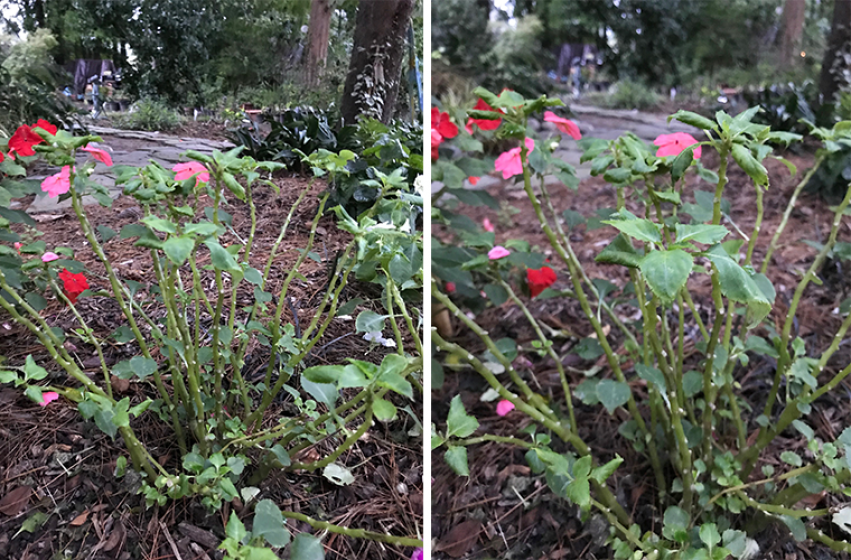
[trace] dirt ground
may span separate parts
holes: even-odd
[[[208,560],[222,557],[215,549],[224,537],[224,526],[232,509],[248,520],[252,516],[237,500],[210,516],[197,500],[185,499],[146,509],[143,499],[133,491],[132,477],[117,479],[112,473],[124,447],[81,418],[73,405],[61,399],[42,409],[9,386],[0,386],[0,559],[45,560],[54,558],[140,560]],[[261,496],[273,499],[282,508],[341,525],[404,536],[421,536],[423,493],[422,428],[402,411],[389,425],[377,422],[358,443],[338,460],[355,473],[355,483],[344,487],[334,486],[318,472],[277,472],[261,483]],[[306,279],[294,281],[289,290],[302,327],[308,323],[321,300],[337,252],[349,239],[328,214],[321,219],[314,250],[322,262],[307,259],[300,270]],[[253,253],[254,266],[261,269],[293,203],[308,183],[302,178],[284,176],[274,179],[282,192],[279,196],[270,189],[257,193],[258,224]],[[384,353],[354,333],[354,321],[336,317],[308,360],[310,365],[343,363],[348,356],[380,363]],[[107,286],[102,266],[87,247],[72,211],[38,216],[46,247],[69,246],[88,269],[87,276],[93,289]],[[293,218],[267,289],[274,294],[298,255],[297,248],[304,247],[323,184],[318,181]],[[29,332],[6,319],[0,320],[0,353],[9,364],[21,364],[28,353],[51,371],[51,383],[68,383],[64,373],[46,360],[46,354]],[[411,550],[330,534],[323,538],[328,559],[370,558],[393,560],[410,557]],[[149,253],[116,236],[104,244],[107,255],[122,277],[146,284],[154,280]],[[148,414],[132,423],[141,440],[154,447],[159,461],[173,472],[180,469],[181,456],[166,427]],[[105,338],[123,322],[116,305],[106,297],[81,298],[78,307],[98,337]],[[93,225],[119,230],[142,216],[133,198],[121,196],[111,208],[87,207]],[[355,310],[381,308],[379,287],[351,282],[340,297],[345,301],[359,296],[366,301]],[[75,322],[72,313],[54,298],[43,314],[51,325],[68,330]],[[97,359],[92,349],[69,334],[68,344],[86,369],[97,372]],[[247,208],[236,200],[222,208],[234,216],[234,227],[244,238],[250,225]],[[249,346],[245,367],[258,371],[268,363],[269,355],[258,345]],[[334,441],[322,441],[300,453],[302,461],[324,457],[335,449]],[[112,364],[134,354],[133,344],[106,346],[106,360]],[[154,394],[149,384],[131,382],[123,391],[134,403]],[[267,411],[268,422],[295,412],[290,396]],[[417,418],[422,418],[422,404],[398,401],[400,410],[409,404]],[[238,294],[240,305],[253,303],[253,295],[247,287]],[[289,521],[290,532],[313,531],[308,525]],[[294,322],[293,314],[285,310],[283,321]],[[235,242],[231,235],[222,242]]]
[[[552,494],[542,477],[531,474],[522,451],[496,442],[469,447],[470,478],[456,476],[443,461],[443,448],[433,453],[433,529],[438,559],[526,558],[540,560],[609,558],[610,553],[603,543],[609,530],[603,517],[593,515],[583,524],[578,509]],[[627,419],[621,410],[612,417],[600,406],[588,407],[574,399],[581,437],[593,448],[595,456],[608,459],[619,453],[626,460],[609,483],[624,508],[647,530],[662,517],[651,501],[656,494],[649,466],[616,431],[620,423]],[[814,194],[804,193],[791,217],[768,273],[778,293],[770,321],[782,326],[798,277],[811,263],[817,251],[803,241],[826,241],[833,214],[828,204]],[[805,339],[809,355],[819,355],[829,344],[842,319],[833,312],[851,293],[851,280],[839,262],[828,261],[821,272],[822,286],[810,284],[799,308],[794,332]],[[496,244],[512,238],[526,239],[536,249],[547,254],[552,252],[520,184],[500,183],[488,191],[504,205],[500,213],[485,207],[460,206],[459,211],[480,223],[486,217],[496,226]],[[487,384],[471,371],[447,372],[443,387],[432,392],[433,416],[438,423],[445,421],[451,397],[460,394],[468,412],[480,420],[482,434],[514,435],[531,421],[523,415],[496,416],[493,403],[479,402]],[[758,267],[796,184],[813,159],[810,155],[785,154],[798,166],[798,178],[792,178],[782,163],[769,160],[770,189],[765,196],[765,218],[753,261]],[[603,278],[623,288],[629,279],[625,267],[594,263],[594,258],[615,234],[612,227],[590,230],[583,224],[570,233],[572,244],[590,278]],[[795,542],[784,527],[770,526],[756,537],[761,549],[759,558],[785,560],[848,558],[816,544]],[[815,403],[810,420],[819,438],[832,442],[851,420],[851,386],[847,382]],[[589,218],[600,208],[615,208],[616,191],[599,177],[584,180],[577,191],[551,190],[558,212],[569,208]],[[529,307],[539,321],[582,339],[593,332],[575,300],[558,298],[532,301]],[[512,337],[521,345],[535,336],[520,310],[509,302],[498,308],[490,306],[475,319],[493,338]],[[754,412],[747,415],[749,431],[754,429],[773,377],[772,365],[766,360],[756,359],[733,372]],[[731,219],[745,232],[751,233],[756,215],[755,193],[741,170],[733,167],[724,197],[731,202]],[[531,366],[544,391],[554,399],[563,399],[554,363],[540,359]],[[764,452],[760,463],[784,467],[778,456],[785,450],[805,447],[797,433],[776,439],[773,447]],[[689,284],[699,309],[711,310],[709,277],[693,277]],[[604,357],[592,364],[567,351],[574,342],[556,341],[556,349],[579,371],[598,365],[607,370]],[[824,377],[851,362],[851,344],[847,339],[829,363]],[[452,340],[476,355],[485,349],[475,334],[461,330]],[[845,539],[836,527],[823,520],[816,525],[834,538]],[[558,280],[554,288],[568,288],[568,270],[556,267]],[[697,188],[708,192],[714,188],[693,176],[685,193]],[[717,154],[704,154],[703,165],[717,170]],[[851,241],[851,224],[846,220],[838,239]],[[818,498],[818,508],[836,504],[835,498]],[[624,307],[615,309],[628,320],[636,310]],[[583,381],[582,373],[572,373],[571,387]],[[435,234],[447,240],[451,234],[442,229]]]

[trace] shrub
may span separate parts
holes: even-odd
[[[309,259],[320,259],[313,249],[320,218],[328,207],[326,194],[317,202],[305,246],[294,248],[285,242],[292,220],[303,208],[312,183],[295,200],[268,254],[251,252],[258,228],[255,197],[260,190],[279,191],[268,176],[283,165],[240,156],[241,148],[209,156],[191,151],[184,154],[191,160],[167,171],[158,164],[117,170],[116,183],[144,209],[144,218],[118,231],[92,226],[81,200],[88,193],[106,207],[112,202],[104,187],[88,179],[95,165],[112,163],[106,151],[83,147],[103,140],[95,136],[74,137],[62,130],[35,128],[39,137],[27,136],[30,147],[62,171],[42,181],[41,190],[70,199],[91,252],[106,272],[100,289],[70,248],[48,248],[40,241],[16,248],[0,245],[0,306],[13,320],[30,329],[52,361],[68,378],[50,372],[28,355],[26,362],[0,372],[0,382],[13,384],[43,406],[61,395],[76,404],[80,414],[109,436],[122,438],[128,453],[119,459],[116,471],[121,475],[129,462],[142,476],[141,492],[149,505],[195,496],[212,512],[241,495],[240,489],[258,484],[274,469],[320,471],[335,484],[344,484],[353,474],[334,461],[361,438],[375,419],[387,423],[398,415],[389,395],[398,400],[413,399],[422,371],[421,319],[411,302],[422,289],[422,236],[412,227],[411,215],[421,211],[421,201],[398,195],[385,185],[372,208],[355,220],[337,206],[338,226],[351,236],[338,255],[314,314],[305,325],[281,320],[290,299],[288,290]],[[377,364],[353,358],[347,363],[307,367],[306,360],[336,316],[352,312],[358,301],[343,303],[339,297],[351,274],[380,286],[385,315],[364,309],[356,318],[355,329],[396,348]],[[276,557],[260,546],[285,547],[291,538],[283,519],[292,517],[319,529],[406,546],[421,546],[420,540],[341,527],[294,512],[283,512],[269,499],[256,503],[253,533],[232,513],[223,547],[231,559]],[[104,245],[116,236],[134,240],[139,250],[149,252],[155,281],[148,285],[121,278],[106,255]],[[153,458],[148,442],[140,440],[130,420],[142,416],[165,427],[181,454],[180,467],[170,470]],[[78,299],[93,295],[112,299],[124,321],[107,341],[95,333],[77,307]],[[100,375],[92,380],[62,343],[72,335],[100,358]],[[51,295],[67,305],[77,324],[67,333],[50,325],[41,313]],[[311,156],[309,166],[321,174],[343,168],[351,158],[328,152]],[[296,453],[326,437],[336,442],[334,452],[306,463],[295,462]],[[110,366],[104,358],[103,347],[116,341],[138,348],[137,355]],[[9,209],[6,196],[0,239],[12,244],[20,238],[8,228],[10,220],[36,225],[22,212]],[[243,202],[250,228],[248,236],[237,234],[224,204],[235,201]],[[315,535],[297,535],[291,550],[293,559],[318,558],[296,550],[322,549]],[[289,395],[299,412],[291,417],[273,418],[266,411],[282,395]],[[243,375],[249,345],[253,354],[269,356],[258,379]],[[133,380],[145,389],[143,398],[120,397],[114,389],[115,380]],[[25,171],[5,157],[0,170],[19,179]],[[279,262],[284,252],[297,249],[295,262],[284,270]],[[75,166],[80,149],[86,149],[94,158]],[[2,179],[2,187],[13,190],[20,181]],[[405,349],[402,328],[411,336],[410,352]],[[388,324],[393,333],[391,341],[382,338]]]
[[[57,44],[55,39],[47,30],[38,30],[23,41],[13,43],[5,37],[0,37],[0,135],[9,136],[20,124],[45,119],[58,123],[70,125],[74,122],[74,109],[68,101],[56,94],[58,70],[49,55],[49,50]]]
[[[150,131],[168,131],[177,128],[181,122],[180,115],[163,102],[152,99],[143,99],[134,104],[130,112],[116,116],[115,121],[116,126],[124,129]]]
[[[657,106],[661,100],[660,96],[651,88],[642,82],[626,79],[617,82],[608,94],[600,97],[600,103],[607,107],[619,109],[626,109],[649,110]]]
[[[617,202],[603,221],[618,232],[595,260],[628,270],[629,287],[589,278],[574,251],[567,229],[582,218],[561,209],[543,179],[556,174],[571,189],[579,183],[571,167],[553,156],[556,142],[526,139],[528,118],[561,101],[544,98],[528,100],[510,91],[497,96],[480,88],[477,94],[494,109],[473,114],[500,123],[499,133],[514,140],[518,146],[496,159],[496,168],[507,178],[517,176],[551,245],[552,263],[521,239],[494,246],[494,235],[444,208],[434,216],[457,231],[456,246],[434,242],[432,298],[472,332],[482,350],[474,352],[434,333],[432,339],[444,363],[468,367],[480,375],[500,402],[496,413],[527,415],[532,425],[510,437],[478,432],[482,426],[455,396],[442,428],[433,427],[432,448],[443,450],[447,464],[462,477],[480,466],[468,462],[467,447],[490,440],[521,448],[532,471],[544,475],[551,492],[577,506],[585,516],[594,510],[611,522],[609,541],[615,558],[725,559],[746,557],[758,525],[744,522],[759,518],[785,526],[796,540],[813,539],[836,551],[848,551],[848,544],[830,537],[812,522],[832,514],[839,525],[851,510],[842,505],[812,509],[796,505],[805,497],[823,492],[842,504],[851,478],[851,426],[824,440],[813,429],[816,401],[851,375],[851,365],[826,368],[851,327],[850,301],[840,305],[841,324],[827,348],[817,352],[793,332],[802,295],[828,257],[846,246],[836,241],[851,200],[851,184],[835,208],[828,237],[792,292],[788,306],[770,320],[776,292],[766,272],[802,185],[797,188],[760,264],[755,249],[761,230],[768,177],[763,161],[774,156],[772,145],[801,141],[801,137],[752,122],[758,107],[732,117],[720,111],[714,120],[681,110],[672,117],[709,133],[702,143],[684,133],[661,136],[652,148],[630,133],[612,141],[581,139],[582,160],[592,162],[592,172],[613,186]],[[657,517],[641,527],[618,501],[606,482],[625,459],[595,451],[582,437],[574,409],[579,402],[627,418],[617,430],[646,461],[657,491],[651,498]],[[579,385],[571,385],[562,350],[532,312],[523,292],[535,298],[575,297],[592,334],[574,350],[587,360],[604,359],[607,368],[589,370]],[[510,302],[522,311],[534,334],[527,344],[508,338],[494,340],[457,302],[484,292],[492,306]],[[736,236],[721,221],[726,212],[723,195],[733,164],[747,177],[755,193],[756,221],[753,229]],[[777,364],[768,378],[766,399],[751,416],[735,373],[758,359]],[[549,400],[538,394],[534,371],[521,371],[517,365],[537,355],[555,366],[563,393]],[[828,149],[851,140],[851,121],[830,128],[813,128],[811,134]],[[712,284],[708,318],[698,312],[690,289],[700,276]],[[780,434],[801,443],[768,463],[759,460]],[[684,203],[686,177],[694,173],[715,191],[695,195],[696,203]],[[721,162],[717,171],[702,167],[701,152],[716,151]],[[685,355],[685,332],[700,332],[695,355]],[[559,264],[569,271],[568,290],[554,289]],[[441,178],[452,193],[466,177],[446,174],[448,161]],[[493,204],[487,194],[474,192],[462,199],[469,204]],[[445,149],[437,154],[442,160],[452,153]],[[554,120],[564,133],[571,127]],[[622,317],[639,316],[635,324]]]

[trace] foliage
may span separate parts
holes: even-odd
[[[328,115],[335,115],[333,107],[324,112],[311,107],[297,107],[272,116],[270,132],[262,139],[257,131],[244,127],[234,132],[234,141],[246,147],[246,152],[257,158],[281,161],[297,171],[303,171],[312,164],[310,160],[302,161],[302,157],[336,151],[346,151],[351,159],[330,174],[330,206],[342,206],[351,215],[358,216],[372,206],[379,197],[385,180],[391,181],[393,189],[408,193],[414,193],[414,181],[423,171],[422,126],[396,120],[388,126],[375,119],[361,119],[357,125],[348,125],[335,128]]]
[[[91,224],[81,198],[88,194],[107,207],[112,202],[105,188],[89,178],[97,162],[111,163],[105,152],[94,150],[94,159],[74,167],[79,150],[102,138],[36,129],[45,142],[31,142],[46,163],[64,170],[43,181],[40,187],[70,200],[88,245],[106,274],[89,289],[85,266],[68,247],[49,249],[40,241],[12,247],[21,237],[9,229],[12,221],[37,226],[25,213],[9,209],[9,200],[38,191],[38,183],[25,180],[25,170],[8,157],[1,162],[3,203],[0,254],[0,305],[12,320],[30,330],[65,377],[35,365],[31,355],[22,366],[7,365],[0,375],[0,382],[13,384],[39,404],[57,392],[76,405],[81,415],[111,437],[122,437],[132,466],[143,475],[141,491],[148,505],[196,496],[210,512],[241,496],[248,506],[271,469],[319,471],[335,484],[345,484],[354,474],[335,461],[364,435],[375,419],[387,423],[397,416],[395,401],[415,399],[415,386],[421,391],[422,353],[418,311],[411,303],[422,290],[422,235],[411,226],[422,209],[422,199],[385,188],[370,209],[356,219],[337,206],[338,224],[351,238],[339,254],[308,324],[282,322],[282,315],[290,300],[288,290],[309,259],[322,261],[313,248],[319,221],[328,207],[326,195],[316,202],[306,244],[298,249],[296,261],[283,268],[280,262],[291,221],[306,202],[313,180],[294,202],[267,257],[252,252],[257,223],[255,196],[260,190],[279,191],[269,176],[283,165],[240,156],[243,148],[207,155],[190,151],[185,154],[191,161],[175,167],[176,174],[154,162],[143,168],[117,168],[116,183],[143,208],[144,218],[117,231]],[[232,515],[223,547],[230,558],[275,558],[264,546],[289,547],[292,559],[323,558],[315,540],[291,537],[282,519],[291,516],[323,530],[405,546],[422,546],[419,540],[342,527],[280,509],[268,499],[257,502],[251,534]],[[352,358],[346,363],[308,367],[307,359],[337,315],[351,313],[360,301],[344,303],[340,296],[351,275],[380,287],[384,314],[361,310],[354,325],[358,333],[380,333],[390,326],[395,348],[378,364]],[[113,238],[132,239],[139,251],[148,252],[155,281],[146,284],[120,278],[105,252]],[[139,441],[130,419],[141,417],[160,423],[180,452],[179,468],[168,470],[151,455],[151,442]],[[123,323],[105,340],[91,328],[77,306],[77,297],[109,297],[121,312]],[[66,331],[51,327],[41,312],[53,296],[69,308],[77,323]],[[62,342],[74,339],[100,358],[100,375],[92,380]],[[327,152],[310,157],[310,167],[320,174],[346,165],[346,155]],[[303,463],[293,462],[298,452],[324,438],[336,443],[329,455]],[[224,205],[242,202],[250,228],[248,235],[238,233]],[[105,361],[104,346],[128,343],[136,354],[113,365]],[[286,394],[298,411],[290,416],[269,418],[269,406]],[[267,362],[258,377],[245,376],[249,344],[255,356],[265,354]],[[114,390],[116,380],[133,381],[141,390],[122,398]],[[414,342],[410,352],[404,346],[403,327]],[[127,464],[127,456],[120,458],[116,471],[121,475]],[[153,306],[165,313],[151,314]]]
[[[825,103],[820,100],[817,84],[809,80],[799,85],[793,83],[783,84],[774,84],[755,90],[745,90],[744,95],[746,103],[751,107],[758,106],[762,109],[755,117],[756,121],[770,126],[772,130],[803,133],[808,130],[807,122],[823,126],[831,126],[835,121],[834,116],[835,106],[831,103]]]
[[[179,126],[181,121],[180,115],[166,104],[155,99],[147,98],[136,102],[128,113],[117,115],[114,122],[118,128],[133,130],[158,131],[169,131]]]
[[[626,109],[649,110],[657,106],[662,99],[653,89],[642,82],[626,79],[617,82],[611,89],[609,93],[594,98],[598,104],[611,108],[622,109]]]
[[[260,132],[253,127],[243,127],[234,131],[234,141],[239,145],[246,146],[246,153],[259,159],[269,159],[283,162],[287,167],[297,170],[302,170],[302,155],[310,155],[320,149],[328,151],[337,151],[353,148],[356,127],[351,125],[335,128],[334,116],[336,112],[333,107],[323,110],[308,106],[300,106],[277,113],[263,115],[271,126],[271,131],[264,137],[260,138]]]
[[[560,138],[527,139],[528,119],[561,101],[546,98],[526,99],[512,91],[496,95],[482,88],[475,91],[493,110],[471,111],[473,118],[500,122],[496,134],[521,146],[497,158],[497,169],[506,170],[506,158],[516,159],[520,182],[548,239],[551,258],[568,271],[568,290],[552,288],[554,262],[543,268],[545,256],[522,239],[510,239],[495,247],[494,233],[452,212],[446,195],[453,194],[468,204],[495,205],[487,193],[461,190],[466,177],[482,172],[474,163],[481,146],[458,134],[465,149],[440,149],[434,177],[446,186],[435,195],[434,219],[456,233],[451,245],[434,240],[432,298],[474,334],[483,350],[474,354],[436,332],[432,337],[440,367],[464,367],[477,373],[489,384],[488,397],[502,399],[497,413],[527,415],[532,424],[511,437],[488,434],[455,396],[442,428],[432,427],[432,449],[445,449],[445,461],[462,477],[481,466],[469,463],[466,447],[490,440],[523,449],[532,472],[545,475],[549,489],[587,514],[594,509],[611,523],[609,541],[615,558],[740,559],[756,544],[751,537],[771,521],[785,527],[798,542],[811,537],[838,552],[848,547],[808,523],[837,511],[796,506],[805,497],[826,492],[844,501],[844,487],[851,478],[851,427],[825,440],[814,428],[818,399],[851,375],[851,365],[825,368],[851,327],[851,301],[841,305],[841,324],[827,349],[814,349],[792,332],[802,295],[829,257],[845,250],[836,240],[851,201],[848,180],[842,200],[835,208],[829,235],[780,314],[769,319],[777,294],[766,273],[797,197],[813,170],[799,184],[760,264],[755,250],[763,219],[763,196],[770,180],[763,162],[777,157],[772,146],[799,142],[802,136],[755,123],[758,106],[734,117],[719,111],[713,119],[681,110],[671,117],[709,133],[702,142],[682,133],[661,139],[665,157],[631,133],[614,140],[582,139],[579,144],[596,174],[616,190],[616,208],[601,209],[597,221],[613,227],[617,235],[596,257],[597,262],[627,269],[631,281],[624,287],[587,274],[577,257],[567,232],[586,218],[562,210],[544,178],[555,175],[570,189],[579,184],[572,167],[552,156]],[[652,508],[661,514],[647,526],[638,526],[605,483],[625,459],[596,451],[585,442],[574,409],[578,402],[620,414],[619,436],[630,442],[655,481]],[[535,333],[531,342],[492,338],[460,305],[474,297],[493,307],[509,302],[520,310]],[[567,345],[564,336],[539,322],[522,293],[541,298],[574,297],[593,336]],[[741,240],[726,224],[732,222],[723,197],[732,165],[748,177],[756,196],[756,222]],[[751,415],[736,379],[749,363],[775,362],[764,407]],[[564,394],[541,396],[534,371],[518,368],[536,355],[555,365]],[[828,128],[813,127],[810,132],[824,147],[819,157],[851,141],[851,121]],[[761,476],[752,476],[764,453],[780,434],[801,442],[780,455],[781,466],[764,463]],[[589,361],[600,360],[606,366],[589,368],[577,386],[567,374],[563,347]],[[699,314],[690,289],[697,280],[713,286],[708,319]],[[702,166],[701,155],[711,149],[721,160],[717,171]],[[685,332],[697,332],[696,354],[685,355]],[[691,174],[708,184],[710,191],[685,189]],[[543,285],[539,280],[545,267],[551,273]]]
[[[6,38],[0,36],[0,135],[10,135],[21,123],[34,122],[41,118],[54,122],[71,123],[73,110],[69,103],[56,95],[56,71],[48,51],[56,42],[49,32],[41,31],[28,37],[26,41],[8,42]]]

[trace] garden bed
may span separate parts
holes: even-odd
[[[443,460],[444,448],[433,454],[433,534],[438,552],[433,558],[530,558],[537,559],[608,558],[611,553],[603,545],[609,532],[607,520],[598,514],[580,521],[579,509],[549,491],[543,476],[532,474],[521,449],[490,442],[469,447],[470,478],[458,477]],[[610,416],[602,408],[583,405],[576,399],[575,410],[581,438],[591,446],[593,455],[603,462],[617,454],[626,459],[609,483],[622,505],[646,531],[662,514],[654,509],[655,484],[650,466],[634,451],[630,442],[618,435],[618,425],[629,417],[623,409]],[[802,241],[825,242],[833,213],[820,197],[804,193],[793,212],[768,273],[778,293],[769,322],[782,325],[795,285],[818,251]],[[841,320],[834,311],[851,293],[851,281],[838,262],[828,261],[821,272],[822,286],[810,285],[800,303],[795,332],[806,341],[812,356],[827,347]],[[520,183],[502,182],[487,190],[496,200],[504,201],[500,213],[486,207],[461,206],[459,211],[480,224],[486,217],[495,225],[496,245],[508,239],[523,239],[548,256],[552,251]],[[479,375],[465,370],[453,372],[446,368],[444,385],[432,393],[434,419],[446,419],[452,395],[460,394],[467,412],[479,420],[483,433],[512,436],[533,421],[516,411],[503,418],[495,413],[495,402],[481,402],[479,398],[489,386]],[[597,366],[608,372],[605,356],[589,362],[567,351],[581,339],[592,334],[591,327],[574,298],[534,299],[528,306],[539,322],[551,328],[556,352],[564,357],[573,389],[585,378],[583,372]],[[593,230],[582,224],[568,234],[579,259],[590,278],[602,278],[622,288],[629,280],[625,267],[595,263],[593,259],[614,236],[614,229],[607,226]],[[786,156],[798,166],[799,174],[794,180],[781,162],[765,161],[772,184],[765,196],[764,232],[775,232],[788,200],[802,174],[812,163],[812,156]],[[769,525],[755,536],[760,548],[759,558],[790,560],[847,558],[811,542],[795,543],[784,526]],[[616,190],[600,178],[583,180],[577,193],[561,187],[549,187],[559,213],[569,208],[589,218],[599,209],[615,207]],[[818,437],[832,442],[851,421],[847,400],[851,390],[847,382],[814,403],[811,419]],[[476,317],[476,322],[495,340],[508,336],[523,346],[536,337],[521,311],[509,301],[498,308],[490,307]],[[773,365],[761,357],[734,371],[735,378],[743,387],[741,393],[753,410],[744,412],[750,431],[756,427],[755,420],[762,408],[774,374]],[[733,167],[724,193],[731,206],[731,219],[744,231],[751,232],[756,216],[755,192],[743,171]],[[534,389],[554,403],[564,399],[554,362],[540,358],[530,365],[540,385],[524,374]],[[793,449],[805,453],[799,438],[780,438],[762,456],[759,464],[771,464],[783,470],[780,453]],[[694,275],[689,285],[700,313],[712,309],[708,275]],[[459,324],[452,341],[475,355],[485,350],[479,338]],[[826,366],[825,378],[851,362],[851,345],[846,341]],[[755,251],[754,262],[760,266],[771,236],[763,232]],[[560,261],[552,265],[559,277],[554,289],[568,289],[567,271]],[[844,539],[838,528],[824,519],[816,526],[835,539]],[[635,321],[636,309],[622,305],[614,309],[624,321]],[[687,193],[697,188],[709,192],[714,187],[690,175]],[[837,505],[837,501],[816,496],[819,501],[799,505],[813,508]],[[704,155],[703,165],[713,170],[718,167],[717,154]],[[851,229],[846,223],[838,236],[840,241],[851,241]],[[613,328],[611,342],[616,351],[624,346]],[[696,332],[686,344],[693,348],[700,335]],[[449,239],[448,231],[437,229],[438,238]],[[697,363],[697,352],[692,350],[691,362]]]
[[[215,549],[224,537],[223,528],[232,509],[241,515],[244,506],[237,499],[212,516],[194,499],[173,500],[162,507],[145,508],[144,499],[135,493],[138,477],[114,478],[113,472],[124,447],[81,418],[72,404],[61,400],[41,409],[17,391],[0,387],[0,558],[45,559],[70,553],[73,558],[150,559],[197,559],[222,557]],[[277,472],[261,483],[261,497],[272,499],[280,507],[340,525],[403,536],[417,535],[422,521],[422,430],[408,414],[401,411],[397,419],[387,424],[377,422],[355,446],[337,460],[355,473],[355,482],[345,487],[333,485],[318,472]],[[288,293],[291,304],[285,307],[283,322],[294,323],[293,310],[302,328],[308,324],[321,301],[338,252],[351,237],[337,228],[331,215],[321,218],[314,247],[317,260],[307,259],[300,269],[305,278],[293,280]],[[251,264],[261,269],[294,201],[308,183],[302,178],[277,177],[280,196],[265,188],[255,193],[258,215]],[[350,357],[379,363],[387,350],[372,345],[355,332],[354,319],[340,317],[334,320],[304,365],[340,364]],[[89,251],[72,210],[43,217],[39,227],[48,248],[63,246],[76,250],[76,259],[86,264],[92,289],[107,287],[103,267]],[[323,183],[317,181],[305,203],[298,208],[281,248],[267,289],[274,294],[299,254],[296,249],[305,247]],[[21,364],[28,353],[51,371],[51,381],[60,386],[69,382],[27,330],[8,320],[0,322],[0,353],[9,364]],[[147,285],[154,281],[150,253],[117,236],[103,245],[119,276]],[[323,539],[327,558],[400,558],[411,552],[380,543],[332,535]],[[146,415],[132,425],[160,463],[173,471],[179,470],[181,455],[167,428]],[[106,339],[124,320],[113,300],[97,296],[81,299],[77,307],[100,339]],[[122,196],[109,208],[87,206],[92,224],[119,231],[143,216],[134,199]],[[363,308],[381,310],[380,289],[370,284],[351,282],[342,293],[340,304],[357,297],[366,300],[350,312],[353,317]],[[72,312],[54,298],[42,313],[51,325],[70,331],[75,322]],[[97,372],[100,364],[89,346],[69,335],[66,345],[88,371]],[[258,345],[250,344],[246,355],[245,376],[264,371],[270,356]],[[244,239],[250,227],[247,206],[235,201],[220,208],[233,215],[233,227]],[[129,382],[117,388],[134,403],[156,393],[147,383]],[[107,363],[114,363],[136,354],[135,343],[104,345]],[[298,414],[288,394],[266,412],[267,422]],[[327,455],[336,447],[332,441],[322,441],[301,451],[300,460]],[[248,287],[238,293],[239,305],[250,305],[254,298]],[[313,531],[307,524],[288,521],[291,532]],[[147,311],[153,318],[164,313],[154,304]],[[212,271],[201,272],[204,285],[212,282]],[[414,414],[422,418],[422,404],[415,403]],[[238,242],[232,234],[222,237],[223,242]],[[409,404],[397,398],[400,411]]]

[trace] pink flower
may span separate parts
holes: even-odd
[[[175,165],[172,170],[176,172],[175,179],[177,181],[182,181],[190,178],[196,175],[196,186],[203,182],[209,182],[210,176],[206,167],[199,162],[191,161],[192,162],[183,163]]]
[[[456,284],[453,282],[446,282],[445,287],[445,289],[447,293],[451,293],[456,291]]]
[[[41,260],[45,263],[60,259],[61,257],[58,255],[52,252],[46,252],[41,258]]]
[[[58,393],[50,391],[48,392],[42,392],[42,402],[38,403],[40,406],[45,407],[50,403],[58,399],[59,397]]]
[[[473,186],[477,185],[480,179],[480,177],[476,177],[472,176],[468,178],[469,183]]]
[[[50,198],[55,198],[70,191],[70,176],[71,170],[70,166],[64,166],[60,172],[43,180],[41,184],[41,190],[47,193]]]
[[[506,400],[502,400],[497,404],[496,411],[499,416],[505,416],[515,408],[515,405],[510,401]]]
[[[496,230],[495,229],[494,225],[490,222],[489,218],[484,218],[483,223],[483,228],[488,232],[493,232]]]
[[[417,548],[414,552],[411,557],[411,560],[424,560],[424,552],[422,548]]]
[[[91,153],[95,160],[99,161],[103,163],[108,166],[112,166],[113,162],[111,156],[107,151],[88,145],[80,149],[84,151]]]
[[[577,125],[573,121],[558,116],[549,110],[544,113],[544,121],[554,123],[559,130],[569,135],[576,140],[581,139],[581,133]]]
[[[503,153],[496,159],[495,168],[498,171],[502,171],[504,180],[509,178],[523,173],[523,165],[521,161],[521,147],[517,147]],[[535,142],[530,138],[526,138],[525,143],[527,150],[527,155],[534,150]]]
[[[488,252],[488,256],[490,260],[497,260],[506,257],[512,253],[508,250],[502,246],[495,246]]]
[[[660,148],[656,152],[657,157],[674,156],[678,155],[686,148],[700,143],[694,137],[687,133],[680,132],[669,134],[665,134],[661,135],[654,140],[654,144]],[[694,159],[700,159],[702,151],[701,146],[698,145],[694,150]]]
[[[23,244],[19,242],[15,242],[14,245],[15,248],[20,255],[20,251],[23,246]]]

